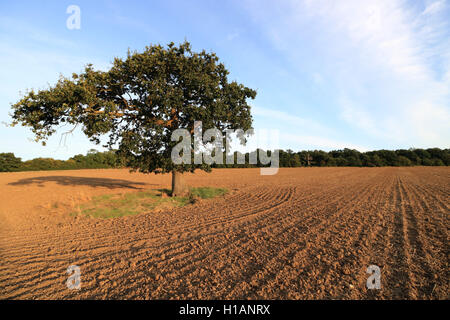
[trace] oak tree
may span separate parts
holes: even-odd
[[[228,129],[241,129],[245,131],[251,128],[252,120],[248,98],[254,99],[257,92],[237,82],[228,80],[229,72],[214,53],[204,51],[194,52],[187,41],[177,46],[171,43],[164,47],[160,45],[147,46],[143,52],[128,52],[126,58],[115,58],[110,69],[106,71],[94,70],[93,65],[87,65],[81,74],[73,74],[71,78],[61,77],[57,83],[45,90],[30,90],[16,103],[12,105],[12,125],[19,124],[30,127],[36,139],[44,144],[48,137],[56,132],[61,125],[81,126],[82,130],[93,142],[100,144],[103,136],[108,135],[106,146],[112,150],[113,146],[131,169],[146,173],[172,173],[172,195],[178,195],[185,192],[182,177],[183,172],[192,172],[196,169],[211,170],[208,164],[174,164],[171,160],[171,150],[178,143],[170,138],[175,129],[185,129],[194,132],[194,121],[202,121],[203,129],[216,128],[223,132]]]

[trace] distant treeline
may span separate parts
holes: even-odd
[[[338,150],[327,152],[319,150],[295,152],[291,150],[286,151],[282,150],[279,151],[279,167],[305,167],[309,166],[322,167],[342,167],[346,166],[357,167],[409,166],[450,166],[450,149],[428,148],[430,149],[421,149],[381,150],[365,152],[349,149]],[[85,155],[77,155],[67,160],[57,160],[50,158],[38,158],[26,161],[23,161],[12,153],[0,153],[0,172],[52,170],[88,169],[105,168],[119,168],[126,167],[126,163],[113,151],[99,152],[93,149]],[[220,164],[213,164],[212,168],[231,168],[254,167],[263,167],[258,158],[257,164],[249,164],[249,153],[245,154],[245,164],[237,164],[238,153],[234,153],[234,164]]]
[[[363,152],[346,148],[346,149],[327,152],[319,150],[295,152],[291,150],[286,151],[282,150],[279,151],[279,167],[305,167],[309,166],[320,167],[342,167],[346,166],[355,167],[372,167],[395,166],[446,166],[450,165],[450,149],[441,149],[437,148],[421,149],[382,150]],[[237,157],[235,153],[235,164],[213,165],[213,167],[263,167],[258,158],[258,163],[255,165],[249,165],[249,153],[245,154],[245,164],[237,165],[236,162]]]
[[[62,170],[85,169],[112,168],[118,168],[124,166],[114,151],[98,152],[92,148],[86,155],[77,155],[67,160],[56,160],[52,158],[37,158],[27,161],[23,161],[12,153],[0,153],[0,172],[34,171],[49,170]]]

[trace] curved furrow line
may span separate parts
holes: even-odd
[[[383,232],[378,223],[380,216],[378,212],[381,208],[386,206],[386,201],[382,202],[385,195],[386,183],[385,177],[379,177],[377,183],[371,183],[373,186],[367,197],[362,197],[363,201],[356,203],[353,207],[345,223],[339,225],[335,225],[330,231],[331,235],[322,242],[319,249],[309,255],[316,264],[322,279],[319,279],[317,285],[319,289],[317,293],[317,299],[324,299],[337,298],[347,296],[353,299],[360,299],[362,293],[365,289],[367,275],[365,273],[367,267],[373,263],[370,259],[371,252],[370,247],[370,243]],[[372,204],[378,204],[376,207]]]
[[[114,252],[110,255],[116,255],[117,253],[118,252]],[[102,256],[106,255],[105,254],[105,252],[101,252]],[[287,198],[288,198],[288,197],[287,196]],[[94,259],[95,259],[95,258],[94,257]]]
[[[283,201],[287,201],[289,199],[280,199],[280,201],[275,203],[262,203],[260,207],[250,206],[249,209],[250,215],[256,212],[273,207],[280,205]],[[109,240],[110,235],[116,230],[117,226],[112,225],[109,229],[104,230],[103,232],[105,239],[103,239],[97,235],[96,237],[98,241],[105,240]],[[196,228],[199,224],[198,222],[194,222],[186,225],[181,224],[177,224],[176,231],[181,227],[185,228],[194,226]],[[80,238],[80,234],[78,234],[78,238],[81,241],[86,240],[90,240],[93,235],[92,233],[84,236],[84,238]],[[40,243],[35,246],[44,246],[47,244],[40,239],[36,239],[32,242],[36,243]],[[246,212],[242,210],[237,214],[230,214],[230,219],[241,215]],[[254,199],[251,197],[247,197],[245,202],[252,203]],[[161,235],[165,234],[171,231],[170,229],[160,231]],[[228,217],[226,216],[222,216],[217,219],[218,223],[225,222],[219,220]],[[140,234],[142,230],[137,228],[134,232],[136,234]],[[35,245],[30,245],[32,246],[24,249],[33,249]],[[54,243],[54,239],[52,239],[47,242],[50,243]],[[17,243],[12,243],[11,246],[17,246]],[[73,233],[69,233],[68,236],[73,237]],[[44,239],[48,239],[50,235],[46,235]],[[234,206],[235,205],[240,203],[233,202]],[[232,212],[232,207],[230,205],[230,212]],[[21,248],[24,248],[23,244]],[[64,240],[63,238],[59,240]]]
[[[316,230],[315,227],[325,224],[327,219],[330,215],[328,214],[329,210],[325,210],[325,215],[323,219],[320,215],[321,220],[317,219],[317,216],[312,215],[311,221],[317,222],[321,221],[322,223],[318,226],[305,223],[304,219],[301,223],[303,225],[298,229],[298,218],[294,221],[294,225],[288,229],[284,229],[275,237],[280,238],[282,234],[289,235],[289,231],[295,229],[299,230],[300,236],[304,233],[304,225],[308,226],[308,232],[314,232],[311,230]],[[270,261],[276,261],[282,264],[279,259],[283,259],[291,253],[288,252],[294,252],[297,245],[297,238],[299,237],[295,236],[290,238],[288,242],[284,244],[277,243],[278,247],[280,245],[284,246],[284,249],[280,252],[275,252],[275,257],[272,256]],[[265,265],[269,264],[260,259],[258,262],[263,270]],[[346,205],[334,212],[340,212],[352,201],[350,200]],[[300,246],[301,246],[303,250],[303,244],[307,242],[303,242]],[[251,282],[255,281],[252,277]],[[355,193],[352,194],[356,197]],[[244,265],[244,269],[247,269]],[[252,276],[255,276],[253,272]],[[257,248],[260,249],[260,246]],[[267,267],[264,269],[268,269]],[[258,277],[261,278],[261,276]]]
[[[44,273],[38,271],[42,270],[38,270],[32,275],[25,279],[21,276],[18,282],[11,284],[6,284],[4,289],[1,295],[8,299],[20,298],[20,297],[29,293],[32,294],[38,294],[37,290],[41,287],[49,288],[57,283],[57,279],[65,278],[67,280],[66,274],[65,274],[67,266],[61,264],[56,263],[52,265],[52,268],[48,268]],[[59,269],[57,266],[54,265],[59,265]]]
[[[188,267],[191,267],[191,269],[195,269],[195,265],[196,262],[201,263],[205,258],[209,256],[209,253],[206,253],[200,257],[193,262],[186,264]],[[238,244],[246,239],[240,239],[234,242],[229,242],[234,246],[232,247],[237,248],[242,247]],[[221,252],[226,252],[228,247],[220,250],[220,252],[214,251],[214,255],[220,255]],[[180,270],[180,266],[178,265],[177,264],[177,269]],[[267,228],[271,226],[269,226],[264,227]],[[275,219],[278,221],[279,221],[279,219]],[[175,262],[177,261],[173,262],[171,263],[177,263]],[[274,235],[275,237],[278,235]],[[194,266],[191,265],[193,265],[194,263]]]
[[[326,246],[318,245],[331,236],[324,230],[338,227],[346,224],[340,220],[345,214],[345,209],[357,207],[359,203],[363,202],[365,196],[371,193],[373,186],[369,187],[362,194],[354,193],[350,201],[342,208],[335,213],[324,219],[329,221],[331,217],[334,222],[330,224],[322,223],[318,228],[308,229],[308,233],[296,240],[308,243],[308,238],[314,238],[314,246],[307,245],[304,249],[295,251],[297,243],[293,243],[289,251],[281,253],[290,257],[290,261],[283,261],[283,259],[274,259],[274,266],[270,275],[261,276],[256,275],[260,280],[257,285],[259,296],[265,296],[266,293],[273,292],[274,288],[280,287],[284,283],[285,279],[292,279],[292,275],[295,274],[294,270],[301,265],[302,267],[302,279],[316,279],[321,276],[318,272],[321,272],[316,268],[312,268],[304,265],[304,261],[309,261],[310,265],[320,263],[321,253],[319,248],[326,248]],[[345,231],[344,236],[350,234]],[[356,202],[353,200],[359,198]]]
[[[296,251],[293,248],[297,246],[298,239],[304,234],[305,226],[308,226],[308,233],[313,232],[317,229],[313,227],[319,227],[327,223],[325,222],[317,226],[312,226],[308,223],[304,223],[304,221],[299,222],[301,225],[300,230],[296,224],[294,227],[289,229],[293,229],[299,229],[299,235],[294,234],[289,241],[291,241],[283,245],[288,249],[284,249],[281,253],[277,251],[277,254],[275,258],[272,257],[272,260],[275,261],[280,260],[280,257],[286,257],[290,251]],[[347,205],[351,203],[351,199],[346,205],[334,212],[342,212]],[[302,250],[305,245],[306,241],[300,241],[300,246]],[[284,229],[281,234],[289,234],[288,229]],[[329,214],[325,218],[319,217],[323,220],[327,220],[329,218]],[[268,263],[263,263],[261,260],[261,264],[266,264]],[[280,235],[277,236],[280,238]],[[318,219],[315,221],[319,221]],[[277,244],[280,245],[280,243]],[[261,278],[261,276],[258,277]]]
[[[106,255],[104,254],[108,253],[103,251],[99,253],[103,254],[101,255],[104,256]],[[113,255],[117,255],[117,252],[112,252],[110,255],[112,256]],[[82,263],[86,263],[84,260]],[[88,249],[91,250],[92,250],[92,248]],[[288,196],[287,198],[289,198]],[[95,260],[95,257],[94,258]]]
[[[102,232],[107,234],[105,237],[107,238],[104,240],[108,240],[107,237],[113,232],[109,232],[114,230],[118,227],[114,225]],[[87,234],[86,236],[85,234],[85,239],[80,239],[80,237],[77,238],[81,240],[87,240],[92,238],[93,234]],[[249,208],[253,214],[255,211],[255,207],[253,206]],[[252,203],[252,198],[248,198],[246,199],[248,203]],[[46,246],[45,242],[41,241],[39,242],[41,246]],[[137,234],[142,230],[135,230],[135,234],[136,232]],[[234,216],[238,216],[243,213],[242,212],[242,211],[237,215],[231,215]],[[73,237],[73,233],[69,233],[70,237]],[[101,241],[97,233],[96,238]],[[52,240],[48,242],[53,244],[54,240],[53,240]],[[198,223],[189,224],[192,225],[198,225]],[[218,219],[218,221],[223,218],[223,216]],[[50,237],[46,236],[45,238],[46,240]],[[39,239],[36,239],[35,243],[38,242]],[[230,211],[231,212],[232,212],[231,208],[233,208],[231,206]],[[236,202],[232,204],[236,205]],[[179,223],[177,226],[180,227]],[[164,231],[168,231],[170,230],[166,230]]]

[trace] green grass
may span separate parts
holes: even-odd
[[[193,188],[189,191],[192,195],[203,199],[207,199],[225,195],[227,193],[227,189],[223,188],[200,187],[199,187],[197,188]]]
[[[78,212],[73,214],[81,214],[97,218],[112,218],[138,214],[155,210],[173,207],[180,207],[194,203],[198,198],[205,199],[210,199],[216,197],[225,195],[228,191],[223,188],[200,187],[198,188],[191,188],[188,195],[184,197],[170,197],[164,195],[170,195],[170,190],[163,189],[144,191],[133,193],[118,194],[114,195],[113,194],[103,195],[95,197],[90,201],[79,206]]]

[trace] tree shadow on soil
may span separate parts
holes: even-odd
[[[23,179],[17,180],[19,181],[9,183],[9,185],[20,186],[32,184],[36,184],[41,187],[44,187],[44,182],[55,182],[60,185],[67,186],[78,186],[105,187],[111,189],[121,188],[140,189],[144,189],[136,186],[139,185],[156,185],[140,182],[131,181],[119,179],[100,178],[86,177],[60,176],[43,176],[41,177],[36,177]]]

